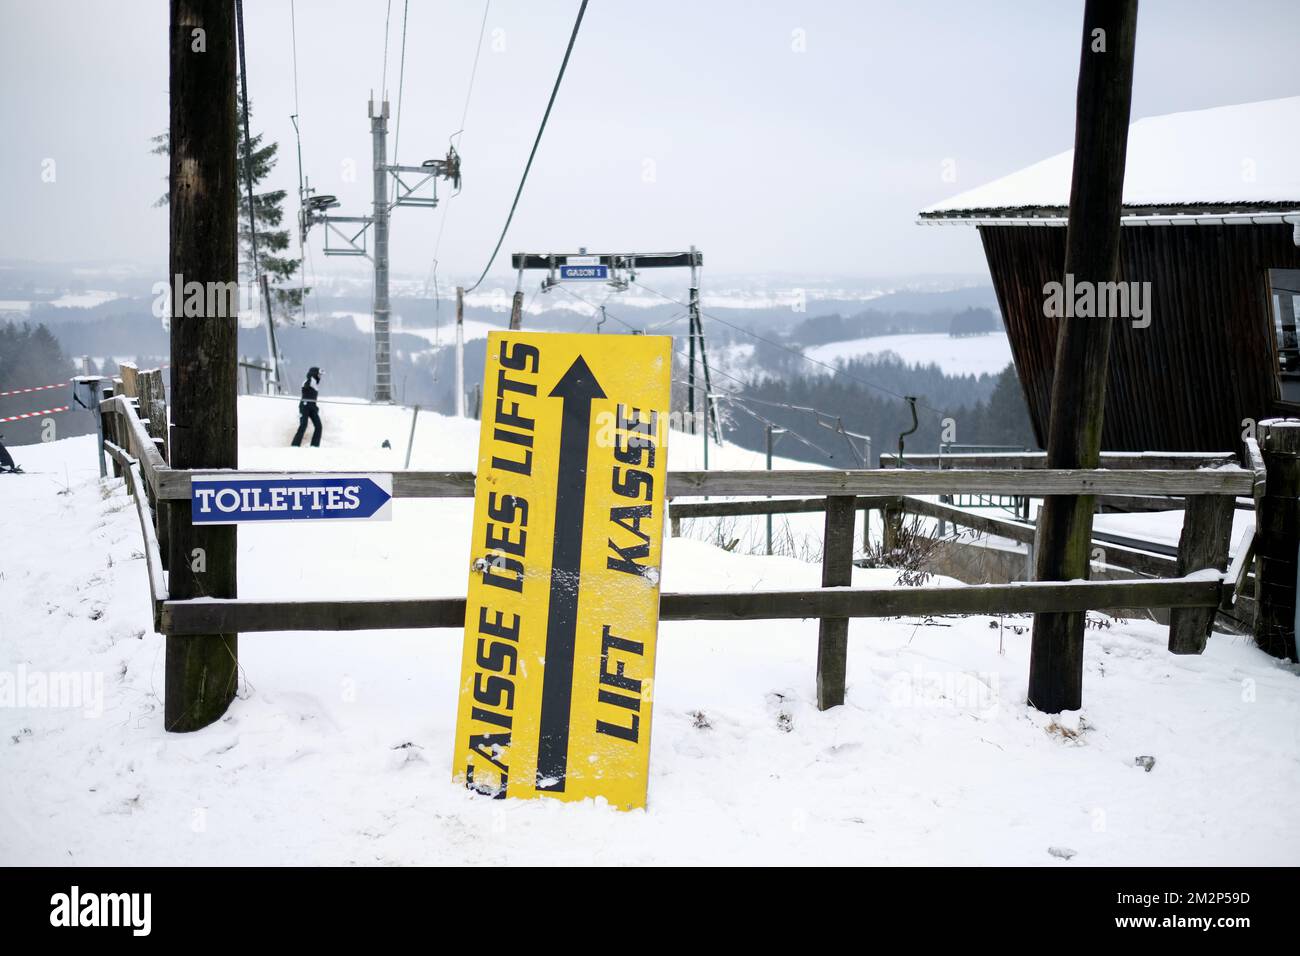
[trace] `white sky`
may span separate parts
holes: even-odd
[[[512,230],[494,272],[507,272],[509,252],[575,249],[661,250],[699,246],[713,271],[860,275],[985,271],[975,231],[914,226],[917,209],[1070,147],[1082,2],[744,2],[740,0],[593,0]],[[149,137],[167,127],[167,3],[160,0],[0,0],[0,211],[0,257],[47,260],[114,259],[165,269],[167,213],[149,205],[164,188],[165,160],[149,155]],[[496,239],[549,93],[578,4],[575,0],[492,0],[478,76],[461,145],[465,178],[463,195],[437,211],[405,207],[394,212],[393,270],[425,275],[442,215],[451,209],[441,250],[442,276],[476,276]],[[1224,3],[1142,0],[1133,115],[1142,116],[1300,93],[1300,5],[1290,0]],[[368,91],[381,86],[386,0],[296,0],[300,113],[306,173],[320,190],[338,195],[345,214],[362,214],[370,205]],[[400,159],[409,165],[443,154],[461,116],[483,3],[410,0]],[[248,0],[245,13],[255,126],[282,146],[274,183],[295,192],[290,0]],[[395,114],[403,0],[393,0],[388,81]],[[320,231],[313,238],[317,274],[350,262],[319,256]],[[41,182],[42,161],[55,159],[57,181]],[[794,30],[805,30],[806,53],[792,50]],[[341,179],[349,158],[359,170],[354,183]],[[944,181],[945,159],[955,162],[956,182]]]

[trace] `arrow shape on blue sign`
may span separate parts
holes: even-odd
[[[391,520],[391,475],[318,474],[285,476],[194,477],[191,483],[191,516],[193,524],[231,524],[261,522],[312,520]]]

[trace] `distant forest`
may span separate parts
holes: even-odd
[[[747,448],[764,449],[767,424],[787,429],[776,441],[774,454],[837,467],[861,467],[862,442],[847,439],[833,430],[837,424],[847,431],[872,436],[871,468],[877,465],[880,453],[897,452],[898,435],[912,427],[911,413],[903,396],[917,397],[917,431],[905,438],[907,452],[935,453],[944,437],[945,419],[951,419],[947,440],[960,444],[1038,448],[1014,365],[995,375],[950,375],[934,364],[910,366],[891,353],[852,360],[832,369],[815,365],[802,356],[802,350],[823,344],[882,335],[929,333],[959,336],[988,334],[1002,329],[996,313],[984,307],[927,312],[868,310],[848,317],[837,314],[810,317],[790,327],[784,337],[762,340],[733,326],[710,330],[711,365],[722,364],[712,375],[726,439]],[[674,409],[685,411],[687,370],[680,345],[674,376]],[[748,373],[727,372],[726,355],[735,347],[752,348]]]
[[[896,452],[899,434],[913,425],[905,394],[917,397],[917,431],[906,438],[906,451],[917,454],[938,452],[946,418],[951,420],[951,439],[960,444],[1004,445],[1036,449],[1037,445],[1013,364],[996,376],[948,376],[935,366],[908,366],[891,354],[877,361],[863,360],[846,363],[838,374],[800,374],[787,377],[755,377],[743,387],[715,388],[715,393],[735,392],[736,398],[721,398],[718,403],[726,440],[751,449],[764,449],[766,426],[772,424],[789,430],[775,444],[776,455],[843,468],[861,467],[862,441],[850,441],[833,430],[838,421],[846,431],[872,436],[871,468],[877,466],[880,453]],[[678,363],[674,402],[678,410],[686,407],[685,363]]]

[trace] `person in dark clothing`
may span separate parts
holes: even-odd
[[[312,367],[308,371],[301,390],[301,399],[299,404],[300,422],[292,443],[295,447],[300,446],[309,421],[313,424],[313,432],[311,442],[311,447],[319,447],[321,438],[322,428],[317,406],[318,388],[322,375],[320,368]]]
[[[0,473],[22,473],[21,467],[17,466],[14,460],[1,441],[0,444]],[[1,434],[0,438],[4,438]]]

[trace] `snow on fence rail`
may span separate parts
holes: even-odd
[[[1001,469],[669,472],[668,496],[810,495],[815,497],[752,501],[673,503],[672,517],[825,511],[822,589],[662,594],[659,608],[663,620],[736,620],[820,618],[817,672],[818,706],[824,708],[843,701],[849,618],[904,615],[1025,613],[1143,607],[1171,609],[1170,650],[1198,654],[1204,647],[1217,608],[1230,606],[1247,575],[1249,543],[1243,540],[1232,567],[1225,570],[1235,496],[1263,494],[1265,478],[1262,458],[1251,440],[1245,469],[1219,456],[1125,456],[1115,469]],[[916,588],[851,588],[855,510],[876,506],[885,511],[887,533],[906,510],[924,514],[945,507],[916,499],[915,495],[975,493],[1187,495],[1187,516],[1173,576],[1115,581],[1036,582]],[[148,557],[156,629],[170,636],[269,631],[353,630],[463,627],[465,597],[331,601],[274,601],[214,598],[169,600],[161,571],[167,558],[151,528],[142,498],[153,502],[157,529],[167,527],[156,515],[170,511],[172,521],[188,521],[191,478],[239,472],[171,469],[158,448],[163,443],[137,414],[136,398],[115,395],[101,403],[107,449],[137,499]],[[466,472],[393,472],[394,498],[468,498],[474,495],[474,474]],[[993,532],[1027,540],[1032,528],[960,512],[961,520],[999,528]],[[1148,461],[1171,467],[1143,468]]]

